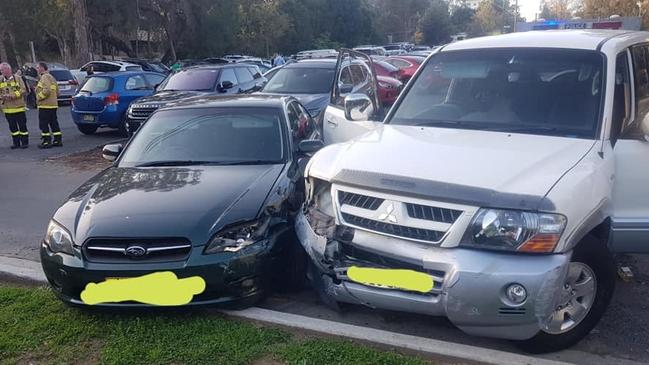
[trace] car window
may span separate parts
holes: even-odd
[[[238,80],[240,84],[247,83],[253,81],[253,76],[250,72],[247,67],[236,67],[235,70],[236,75]]]
[[[617,140],[620,135],[628,128],[631,121],[631,89],[627,52],[625,51],[617,56],[616,60],[615,83],[612,123],[611,127],[610,138],[613,144]]]
[[[404,60],[398,59],[387,59],[384,61],[400,69],[403,68],[407,68],[413,65],[410,64],[410,63]]]
[[[75,79],[69,70],[50,70],[50,74],[58,81],[66,81],[75,80]]]
[[[142,90],[149,89],[149,87],[146,81],[142,75],[137,75],[135,76],[128,77],[128,78],[125,84],[125,89],[128,90]]]
[[[192,161],[221,164],[250,162],[254,164],[273,163],[281,163],[284,159],[285,153],[281,109],[275,108],[201,108],[182,110],[159,111],[152,115],[129,143],[120,160],[120,166],[133,166],[161,161]]]
[[[197,91],[210,91],[214,90],[219,73],[219,69],[202,69],[190,69],[182,70],[170,76],[160,85],[159,90]]]
[[[396,124],[465,129],[487,130],[591,139],[595,137],[601,121],[600,110],[602,99],[604,60],[601,54],[594,51],[566,49],[501,48],[444,52],[434,55],[426,64],[387,122]]]
[[[308,126],[305,116],[302,115],[301,111],[296,102],[291,102],[287,108],[288,119],[293,143],[293,147],[296,148],[301,140],[305,139],[306,135],[306,130]]]
[[[236,78],[235,72],[233,68],[225,68],[221,70],[221,75],[219,81],[221,83],[228,81],[232,83],[234,85],[238,85],[237,76]]]
[[[315,134],[317,127],[314,120],[304,106],[296,102],[295,105],[298,110],[299,116],[299,131],[298,136],[301,140],[305,139],[318,138]]]
[[[649,112],[649,54],[647,45],[639,45],[631,48],[633,62],[635,91],[636,113],[635,120],[641,121]]]
[[[357,87],[362,85],[367,82],[367,73],[365,73],[362,66],[358,64],[354,64],[350,66],[350,70],[354,86]]]
[[[126,66],[125,70],[126,69],[128,71],[142,71],[142,66],[138,66],[140,65],[136,66]]]
[[[111,90],[113,82],[111,78],[98,76],[94,76],[86,79],[86,80],[82,86],[80,91],[84,91],[89,92],[94,94],[106,92]]]
[[[106,63],[97,63],[98,66],[99,64],[99,71],[96,66],[95,69],[95,71],[104,72],[109,72],[120,71],[121,67],[120,66]]]
[[[258,67],[248,67],[248,69],[253,76],[254,79],[257,79],[262,77],[262,76]]]
[[[334,68],[286,67],[279,70],[273,78],[264,86],[263,91],[268,92],[291,94],[324,94],[330,92],[335,72]]]
[[[144,76],[145,78],[152,87],[154,87],[157,85],[161,84],[165,78],[165,76],[161,75],[149,74],[145,74]]]

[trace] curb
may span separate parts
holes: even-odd
[[[538,358],[501,351],[408,335],[304,316],[254,307],[238,311],[220,311],[229,316],[331,335],[397,348],[401,348],[418,352],[435,357],[449,358],[476,363],[500,365],[556,365],[568,363]],[[39,262],[22,259],[0,256],[0,273],[37,282],[46,283],[46,279]]]

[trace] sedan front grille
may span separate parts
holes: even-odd
[[[130,109],[128,114],[129,118],[134,119],[146,119],[154,112],[158,109],[157,107],[139,106],[132,106]]]
[[[416,240],[434,242],[441,240],[445,233],[443,232],[425,229],[414,228],[400,225],[387,223],[375,220],[364,218],[349,214],[343,213],[342,215],[344,220],[350,224],[373,231],[406,238]]]
[[[118,238],[94,238],[86,241],[82,248],[85,257],[89,262],[106,263],[124,263],[141,262],[145,263],[158,262],[181,261],[187,259],[191,250],[191,245],[189,241],[185,239],[173,238],[122,239]],[[140,254],[135,254],[138,250]]]

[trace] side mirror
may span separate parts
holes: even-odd
[[[353,85],[351,84],[340,84],[339,87],[339,93],[342,94],[348,94],[352,92],[353,90]]]
[[[102,157],[107,160],[110,161],[115,161],[121,152],[123,148],[122,144],[111,144],[104,146],[102,150]]]
[[[159,86],[160,86],[160,83],[156,84],[155,84],[153,88],[154,91],[157,91]]]
[[[218,89],[221,91],[227,90],[233,88],[234,85],[233,84],[231,81],[224,81],[218,84]]]
[[[346,96],[344,100],[344,111],[346,119],[352,121],[358,121],[369,120],[374,113],[374,106],[371,99],[367,95],[363,94],[351,94]]]
[[[301,141],[298,145],[298,151],[305,154],[318,152],[317,151],[324,147],[324,142],[321,140],[317,139],[314,139],[310,140],[305,140]]]

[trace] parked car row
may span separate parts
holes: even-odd
[[[649,163],[649,125],[648,32],[585,31],[524,32],[462,41],[448,45],[425,60],[387,113],[379,98],[381,78],[372,69],[372,57],[343,48],[335,61],[305,59],[277,69],[261,94],[220,96],[218,89],[227,90],[223,76],[241,65],[194,67],[165,79],[178,89],[198,74],[204,92],[155,110],[125,146],[107,145],[102,154],[115,163],[80,187],[54,214],[41,247],[41,262],[49,282],[62,300],[76,305],[127,306],[160,305],[131,295],[142,275],[171,271],[173,278],[198,278],[206,285],[180,305],[223,304],[238,301],[253,304],[276,286],[299,288],[307,281],[331,307],[343,303],[445,317],[468,334],[508,339],[531,352],[553,351],[571,346],[588,334],[602,317],[614,292],[616,270],[613,253],[649,252],[649,196],[642,191],[649,183],[649,173],[637,167]],[[126,293],[105,292],[101,300],[89,300],[88,292],[119,278]],[[305,107],[311,95],[328,95],[326,109]],[[323,115],[321,126],[313,117]]]

